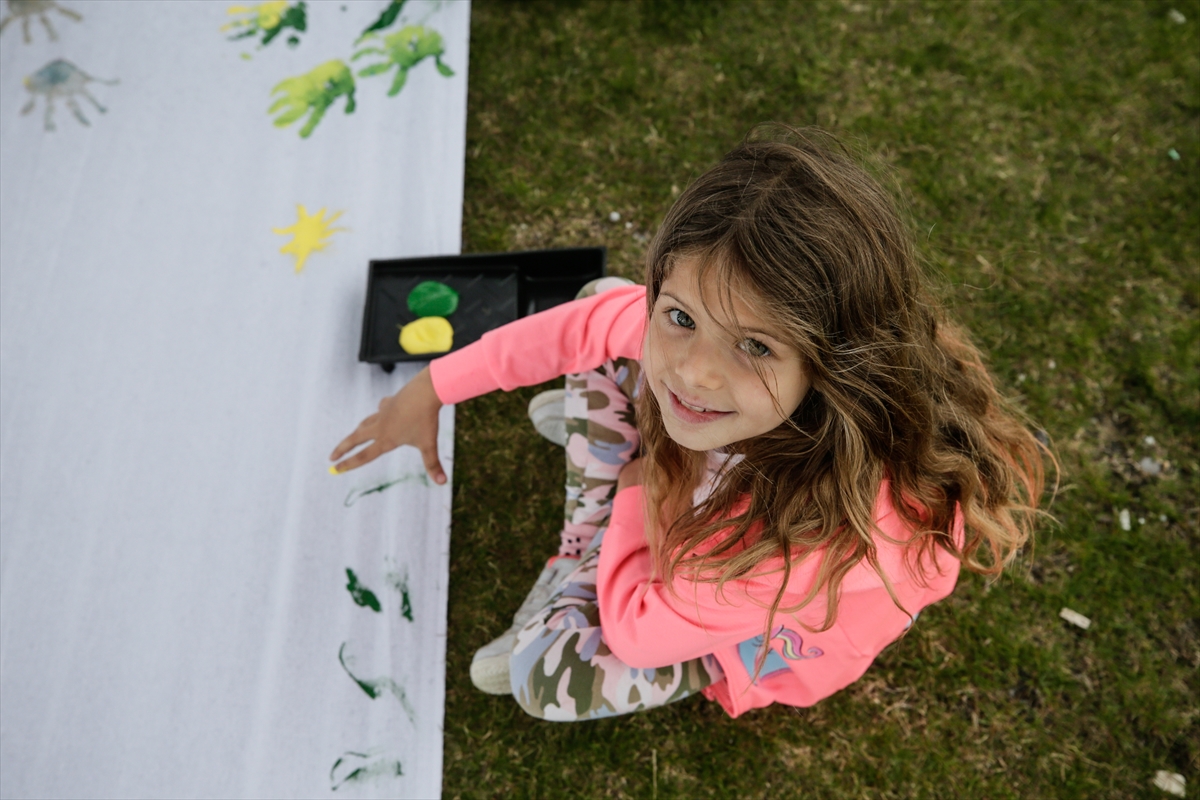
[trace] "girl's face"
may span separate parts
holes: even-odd
[[[809,389],[809,379],[794,348],[784,344],[777,331],[771,331],[749,303],[752,299],[733,292],[733,309],[737,323],[752,337],[736,342],[733,333],[735,319],[708,316],[705,306],[717,314],[723,314],[716,286],[698,286],[699,259],[693,258],[679,259],[660,289],[647,329],[643,362],[647,382],[659,404],[668,435],[681,446],[696,451],[710,450],[766,433],[780,424],[797,409]],[[760,365],[766,385],[754,368]],[[785,415],[780,416],[775,400]]]

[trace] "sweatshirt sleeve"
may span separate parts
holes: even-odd
[[[457,403],[499,389],[507,391],[523,386],[535,385],[563,375],[595,369],[608,360],[621,357],[640,359],[646,319],[645,286],[636,285],[611,289],[591,297],[566,303],[520,319],[488,332],[479,340],[430,363],[431,378],[438,397],[445,404]]]
[[[641,486],[633,486],[620,491],[614,499],[613,511],[600,550],[597,584],[598,599],[605,640],[612,652],[632,668],[655,668],[699,657],[763,634],[767,610],[779,584],[757,579],[731,582],[718,594],[715,583],[700,583],[684,579],[675,579],[675,594],[659,577],[652,577],[652,564],[644,530]]]

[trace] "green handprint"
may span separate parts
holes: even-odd
[[[433,56],[438,72],[447,78],[454,75],[453,70],[442,62],[441,58],[444,53],[443,39],[438,32],[421,26],[408,26],[383,39],[383,47],[367,47],[355,53],[350,60],[355,61],[361,57],[374,54],[383,56],[388,60],[367,67],[357,73],[361,77],[368,77],[386,72],[397,66],[398,70],[387,96],[394,96],[399,93],[405,84],[409,70],[427,57]],[[378,39],[377,35],[372,35],[371,39]]]
[[[321,65],[306,74],[286,79],[272,89],[272,95],[282,91],[283,95],[272,104],[267,113],[272,114],[281,108],[288,107],[273,123],[278,127],[289,125],[311,110],[311,115],[298,134],[304,139],[310,135],[334,101],[341,95],[347,95],[345,114],[355,112],[355,82],[350,69],[343,61],[335,59]]]

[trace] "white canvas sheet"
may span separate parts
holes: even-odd
[[[37,17],[9,22],[0,35],[0,790],[2,797],[436,797],[440,795],[450,488],[425,482],[418,452],[406,447],[350,475],[329,476],[326,458],[336,443],[421,366],[400,367],[392,375],[356,362],[368,259],[460,252],[469,4],[409,2],[384,35],[418,24],[441,33],[447,77],[429,57],[411,67],[401,92],[388,96],[395,72],[358,76],[379,54],[351,61],[359,34],[388,7],[386,0],[306,3],[306,30],[230,41],[231,2],[60,2],[45,13],[56,39]],[[277,128],[269,111],[274,86],[336,59],[354,69],[357,108],[349,115],[340,96],[306,139],[298,135],[305,119]],[[60,96],[47,131],[44,67],[61,59],[95,79],[85,87],[106,112],[76,94],[84,125]],[[337,227],[297,273],[284,229],[297,223],[299,205]],[[448,471],[452,467],[453,408],[442,415],[441,450]]]

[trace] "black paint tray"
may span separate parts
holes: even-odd
[[[399,347],[399,328],[418,318],[407,307],[408,293],[422,281],[440,281],[460,293],[458,309],[446,319],[455,327],[451,352],[480,339],[485,332],[524,316],[573,300],[583,284],[606,275],[606,248],[591,247],[489,254],[476,254],[370,261],[359,361],[378,364],[389,373],[397,362],[427,361],[444,353],[408,354]]]

